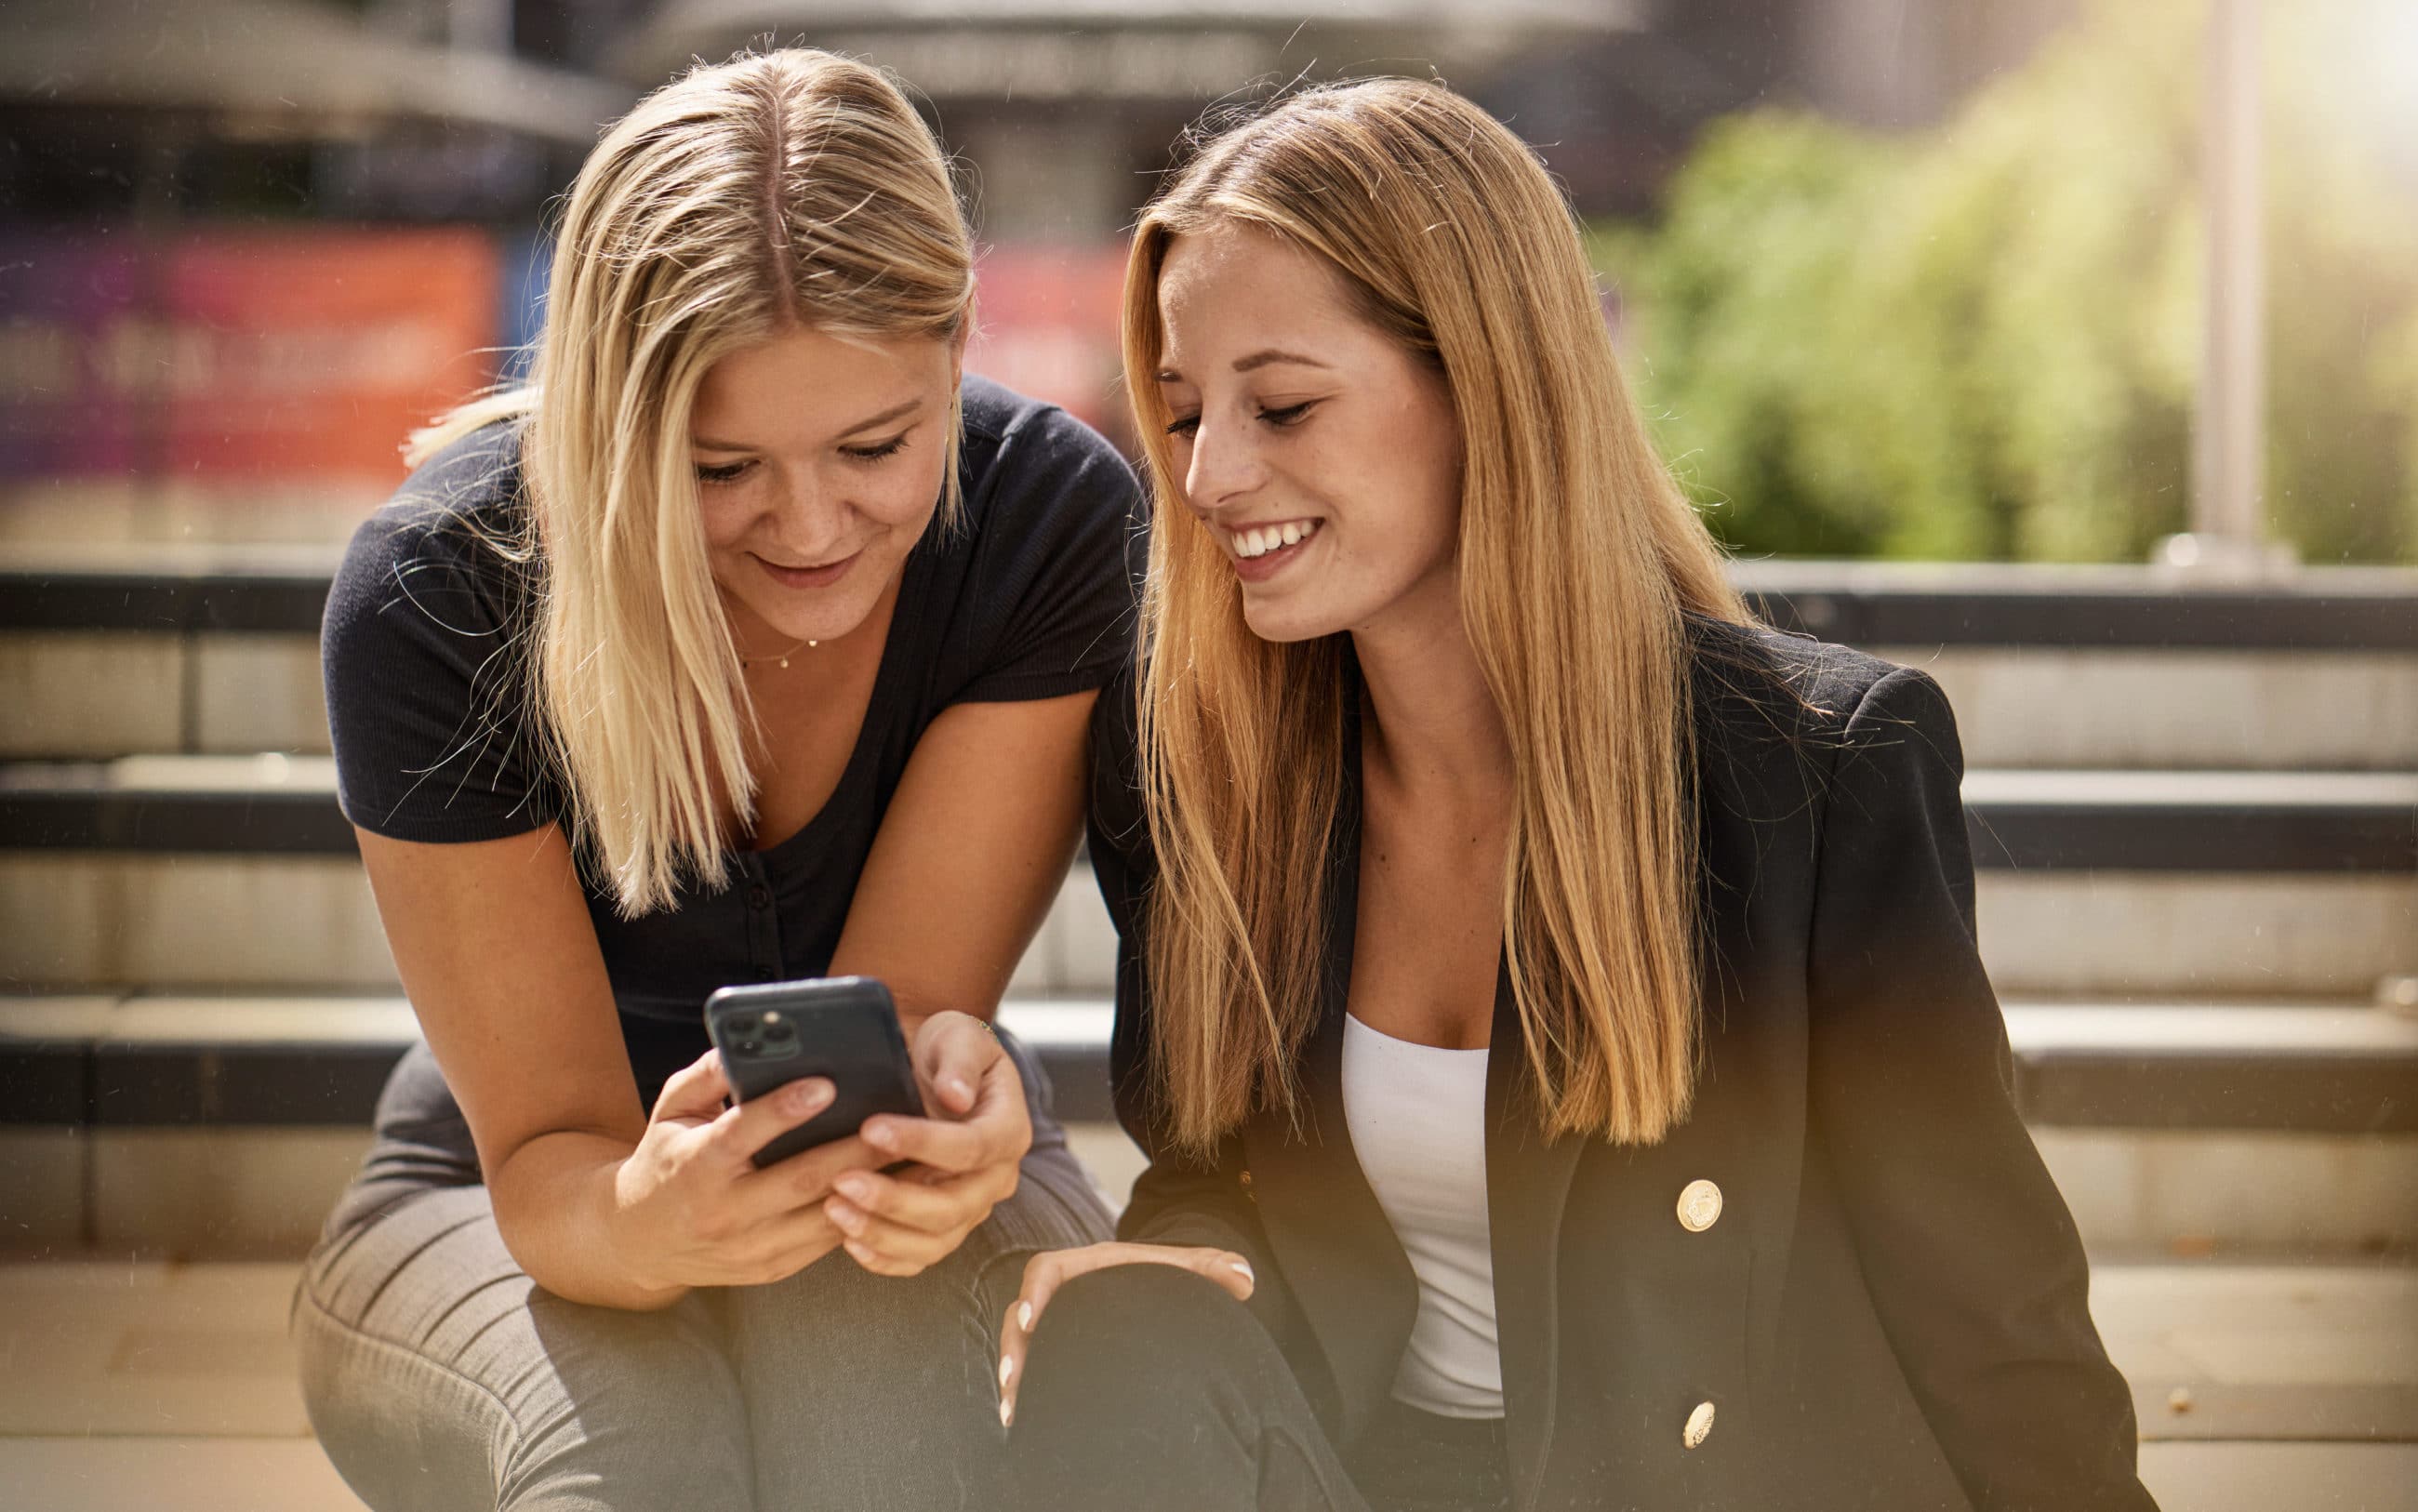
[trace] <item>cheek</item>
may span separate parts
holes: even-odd
[[[758,512],[751,497],[755,490],[748,486],[713,486],[700,484],[697,490],[700,525],[709,548],[719,553],[739,547]]]

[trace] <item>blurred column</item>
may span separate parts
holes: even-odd
[[[2165,542],[2161,554],[2176,564],[2245,573],[2277,562],[2280,554],[2266,543],[2262,511],[2265,452],[2265,262],[2259,0],[2210,0],[2203,139],[2206,236],[2203,353],[2195,432],[2192,535]]]
[[[513,0],[447,0],[447,42],[456,50],[502,55],[510,53],[513,48]]]

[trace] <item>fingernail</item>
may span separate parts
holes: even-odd
[[[858,1210],[845,1202],[834,1199],[826,1206],[827,1215],[837,1225],[851,1235],[863,1227],[864,1216]]]
[[[1231,1262],[1232,1268],[1255,1287],[1255,1275],[1247,1262],[1239,1260]]]
[[[1002,1390],[1007,1386],[1013,1375],[1015,1364],[1014,1356],[1002,1354],[1000,1364],[1000,1384]]]
[[[893,1148],[896,1140],[895,1131],[887,1123],[872,1123],[864,1128],[863,1136],[868,1143],[885,1150]]]
[[[795,1084],[789,1089],[787,1099],[787,1106],[790,1111],[801,1113],[809,1112],[820,1107],[824,1100],[824,1088],[809,1083]]]
[[[1013,1401],[1002,1397],[1000,1407],[1000,1420],[1003,1428],[1011,1426],[1013,1415]]]
[[[963,1078],[952,1076],[946,1079],[944,1086],[954,1098],[961,1102],[970,1103],[973,1097],[973,1090]]]
[[[850,1171],[838,1176],[834,1181],[834,1187],[846,1197],[859,1202],[868,1201],[872,1196],[870,1180],[861,1173]]]
[[[1018,1308],[1018,1316],[1019,1327],[1028,1332],[1032,1329],[1033,1321],[1033,1310],[1030,1302],[1020,1302]]]

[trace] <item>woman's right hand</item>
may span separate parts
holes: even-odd
[[[1000,1354],[1001,1418],[1002,1426],[1012,1425],[1017,1392],[1023,1379],[1025,1362],[1035,1328],[1055,1291],[1076,1276],[1120,1264],[1155,1263],[1188,1270],[1210,1279],[1240,1301],[1248,1301],[1256,1280],[1247,1260],[1232,1251],[1209,1247],[1112,1242],[1039,1253],[1027,1263],[1020,1293],[1003,1323]]]
[[[832,1141],[758,1170],[750,1157],[765,1144],[829,1107],[835,1091],[828,1078],[805,1077],[766,1096],[724,1107],[729,1090],[717,1051],[710,1050],[666,1081],[639,1145],[615,1170],[610,1239],[622,1269],[643,1288],[671,1300],[690,1287],[763,1284],[793,1275],[837,1248],[846,1237],[824,1214],[834,1178],[845,1171],[875,1168],[883,1158],[856,1135]]]

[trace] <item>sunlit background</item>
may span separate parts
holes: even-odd
[[[1303,82],[1378,72],[1441,76],[1537,145],[1582,218],[1607,319],[1665,454],[1775,622],[1926,667],[1956,707],[1982,954],[2005,1012],[2016,1100],[2093,1259],[2093,1318],[2134,1389],[2144,1475],[2169,1512],[2418,1512],[2418,0],[0,0],[0,1504],[15,1512],[127,1506],[281,1512],[354,1504],[309,1435],[283,1329],[296,1266],[360,1156],[382,1078],[417,1033],[333,790],[315,633],[341,542],[400,481],[405,436],[463,397],[514,375],[543,312],[549,217],[601,126],[691,61],[773,40],[834,47],[895,68],[955,154],[983,245],[974,368],[1070,408],[1130,447],[1114,356],[1125,230],[1199,114]],[[1000,1011],[1049,1068],[1075,1145],[1116,1200],[1139,1160],[1105,1106],[1114,939],[1079,859]]]
[[[1119,431],[1111,336],[1121,230],[1201,107],[1296,81],[1374,71],[1434,72],[1482,100],[1541,149],[1592,230],[1607,306],[1668,451],[1724,536],[1749,551],[1830,556],[2136,561],[2190,527],[2207,275],[2205,0],[2006,0],[1972,6],[1879,0],[1504,0],[1479,5],[1092,4],[572,0],[15,0],[0,61],[0,537],[23,540],[329,540],[394,483],[402,431],[508,369],[543,307],[547,212],[601,122],[684,64],[763,38],[811,40],[891,64],[918,87],[960,163],[987,252],[978,367]],[[2257,488],[2259,530],[2309,563],[2418,559],[2418,8],[2401,0],[2308,0],[2253,10],[2262,145],[2264,459]]]

